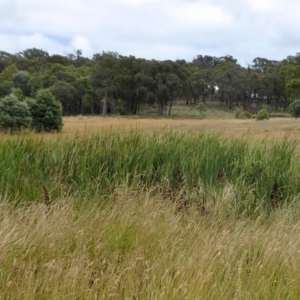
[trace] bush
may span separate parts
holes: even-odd
[[[51,93],[49,89],[42,89],[37,92],[35,100],[33,99],[27,99],[27,102],[30,108],[30,110],[33,119],[32,124],[33,128],[38,132],[45,131],[49,132],[52,131],[61,131],[63,126],[62,117],[62,107],[60,103],[55,98]]]
[[[235,118],[238,119],[247,119],[251,118],[251,114],[249,112],[245,111],[241,108],[236,108],[235,113]]]
[[[12,94],[17,97],[19,101],[23,101],[24,99],[25,98],[23,93],[21,89],[19,88],[15,88],[14,90],[13,88]]]
[[[269,120],[270,116],[267,110],[266,109],[262,109],[257,113],[256,120],[262,120],[266,119]]]
[[[296,100],[290,104],[288,108],[288,112],[292,115],[297,119],[300,115],[300,100]]]
[[[5,97],[0,100],[0,128],[5,130],[5,131],[9,130],[14,131],[29,127],[32,120],[30,112],[28,107],[26,103],[19,101],[15,95],[12,94]]]
[[[252,117],[251,113],[247,111],[244,112],[244,113],[247,119],[251,119]]]

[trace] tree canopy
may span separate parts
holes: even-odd
[[[171,109],[175,102],[179,100],[183,101],[188,105],[197,105],[201,102],[217,101],[231,110],[238,105],[259,110],[263,104],[273,105],[274,109],[287,108],[292,102],[300,97],[300,53],[280,61],[276,61],[258,57],[254,59],[252,63],[246,67],[239,65],[236,59],[229,55],[218,57],[206,55],[197,55],[190,63],[184,60],[168,61],[149,60],[128,56],[124,56],[112,51],[93,54],[92,58],[84,57],[80,49],[64,56],[56,54],[52,55],[41,49],[31,48],[12,55],[0,50],[0,99],[13,93],[21,100],[27,97],[35,98],[40,89],[49,89],[62,106],[64,115],[85,114],[107,114],[111,113],[138,114],[142,105],[150,105],[156,108],[158,115],[171,114]]]

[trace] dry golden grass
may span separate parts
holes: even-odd
[[[281,140],[287,136],[300,141],[300,121],[293,118],[272,118],[266,123],[250,119],[245,120],[241,119],[206,119],[202,120],[188,119],[145,118],[129,117],[119,117],[86,116],[82,117],[64,117],[64,126],[61,135],[68,137],[72,137],[76,134],[88,134],[110,130],[131,130],[142,129],[148,131],[153,131],[168,128],[183,131],[204,131],[221,132],[224,136],[231,137],[241,137],[246,134],[255,141],[268,139],[269,140]],[[45,134],[36,134],[36,137],[53,138],[57,137],[56,133]],[[0,132],[1,139],[18,137],[8,135]]]
[[[268,138],[282,139],[288,134],[293,138],[299,138],[300,128],[300,121],[292,118],[276,118],[270,119],[265,125],[263,122],[254,120],[244,120],[228,119],[224,120],[218,119],[190,120],[192,119],[150,119],[99,117],[84,117],[80,118],[76,117],[66,117],[64,120],[64,126],[63,133],[68,135],[76,133],[93,132],[97,132],[106,129],[131,129],[140,128],[148,130],[156,130],[165,128],[169,128],[181,130],[186,130],[199,131],[203,130],[212,131],[221,131],[227,136],[241,136],[246,133],[249,133],[251,137],[256,140],[260,140],[266,138],[268,135]]]
[[[207,131],[220,132],[226,136],[231,137],[241,137],[246,134],[253,140],[259,140],[270,139],[281,140],[287,136],[300,141],[300,121],[292,118],[272,118],[266,123],[250,119],[246,120],[228,119],[206,119],[202,120],[188,119],[174,119],[156,118],[118,117],[85,116],[81,117],[64,117],[64,126],[61,135],[68,137],[72,137],[76,134],[88,134],[102,131],[103,130],[133,130],[140,129],[152,131],[167,128],[183,131]],[[37,137],[56,138],[57,134],[36,134]],[[0,137],[3,139],[10,137],[6,134],[0,133]]]
[[[74,199],[63,199],[52,207],[49,213],[45,212],[45,206],[35,204],[29,207],[13,209],[8,203],[2,203],[0,211],[0,299],[62,299],[253,299],[300,299],[299,275],[300,259],[299,253],[300,241],[300,225],[297,221],[299,206],[294,209],[283,209],[268,220],[262,216],[256,220],[243,219],[237,220],[230,216],[234,194],[230,185],[219,198],[219,203],[210,207],[210,213],[204,217],[192,209],[186,214],[178,214],[173,203],[163,200],[149,192],[140,194],[124,189],[117,191],[105,206],[99,207],[95,203],[80,209],[75,204]]]

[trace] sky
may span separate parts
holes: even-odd
[[[83,56],[90,57],[94,54],[104,51],[115,51],[124,56],[132,55],[141,58],[163,60],[172,60],[183,59],[190,61],[198,55],[206,55],[217,56],[232,55],[242,65],[251,64],[254,58],[259,57],[270,59],[281,60],[300,51],[300,0],[97,0],[0,0],[0,50],[11,53],[15,53],[30,48],[42,49],[52,54],[68,55],[78,49],[83,50]]]

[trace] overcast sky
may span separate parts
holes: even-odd
[[[52,54],[58,54],[65,55],[72,52],[76,49],[81,49],[84,56],[90,57],[95,53],[106,51],[115,51],[122,55],[133,55],[137,57],[162,60],[169,59],[184,59],[190,61],[199,54],[217,56],[232,55],[243,65],[250,64],[255,57],[281,60],[289,55],[294,55],[300,51],[300,0],[97,0],[0,0],[0,50],[12,53],[35,47],[45,50]]]

